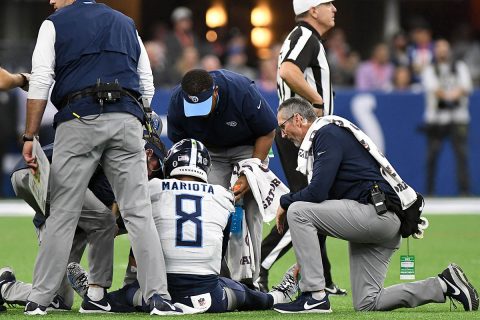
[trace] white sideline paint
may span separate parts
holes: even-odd
[[[474,198],[426,198],[425,201],[426,202],[424,214],[450,214],[454,213],[463,214],[480,214],[480,197]],[[27,205],[23,200],[0,200],[0,217],[29,217],[34,215],[33,209]]]

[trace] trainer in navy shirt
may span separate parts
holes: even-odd
[[[208,174],[208,182],[230,188],[230,179],[237,163],[247,159],[256,158],[262,161],[266,160],[272,144],[277,124],[276,117],[268,104],[258,91],[253,81],[242,75],[225,70],[220,70],[209,72],[199,69],[195,69],[186,73],[182,79],[181,84],[174,89],[168,109],[168,136],[174,143],[186,138],[194,138],[204,143],[208,148],[212,162],[211,170]],[[260,268],[261,246],[263,221],[257,205],[250,190],[246,177],[242,175],[237,180],[233,189],[237,200],[243,198],[244,202],[245,216],[251,237],[251,241],[254,253],[254,267],[253,280],[258,279]],[[232,263],[232,268],[240,268],[236,270],[229,270],[233,274],[238,274],[241,267],[240,263]],[[246,282],[253,279],[241,279]],[[238,257],[239,262],[243,257]]]
[[[225,70],[208,72],[213,80],[213,85],[200,95],[192,96],[182,90],[182,85],[178,85],[173,91],[168,108],[168,136],[174,143],[186,138],[194,138],[201,141],[208,147],[233,147],[243,145],[254,145],[257,138],[268,134],[277,127],[276,118],[268,103],[260,94],[253,81],[242,75]],[[216,100],[212,108],[212,99]]]
[[[280,206],[286,211],[293,202],[300,201],[315,203],[320,203],[326,200],[339,200],[343,199],[354,200],[363,204],[370,203],[369,199],[370,191],[376,182],[394,204],[399,204],[398,196],[381,174],[379,165],[373,157],[348,130],[333,124],[327,124],[314,133],[312,140],[313,170],[312,177],[307,187],[297,192],[285,194],[280,198]],[[300,146],[311,124],[316,118],[309,104],[297,98],[292,98],[285,101],[279,109],[278,118],[283,138],[289,139],[296,145]]]
[[[294,201],[302,201],[318,203],[328,200],[336,200],[345,199],[354,200],[363,204],[369,203],[369,192],[375,182],[393,201],[398,202],[398,198],[394,191],[381,175],[378,163],[348,130],[332,124],[328,124],[317,131],[314,136],[312,146],[314,158],[312,179],[307,187],[295,193],[284,194],[281,198],[281,207],[287,209]]]

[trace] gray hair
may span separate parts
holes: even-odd
[[[284,114],[284,118],[288,118],[292,116],[296,113],[300,114],[304,119],[311,123],[317,119],[317,116],[312,106],[309,102],[302,98],[297,97],[293,97],[288,99],[281,103],[278,109],[278,113],[282,112]]]

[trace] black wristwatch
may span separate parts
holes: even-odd
[[[30,142],[34,140],[34,136],[32,135],[33,136],[29,136],[25,134],[23,134],[22,137],[22,141],[25,142],[30,141]]]
[[[323,110],[324,108],[324,104],[313,103],[312,105],[314,107],[312,108],[321,109]]]

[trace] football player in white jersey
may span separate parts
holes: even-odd
[[[219,276],[222,256],[230,233],[229,218],[234,209],[234,194],[220,185],[207,184],[207,174],[210,168],[210,155],[202,143],[193,139],[184,139],[175,144],[168,152],[164,162],[164,180],[152,179],[149,183],[154,219],[160,235],[167,270],[168,290],[172,298],[172,302],[178,302],[191,307],[209,312],[224,312],[238,310],[266,310],[279,301],[288,301],[297,292],[297,285],[291,276],[287,275],[282,284],[269,294],[252,290],[240,282]],[[134,282],[111,294],[117,301],[138,307],[144,305],[138,283]]]

